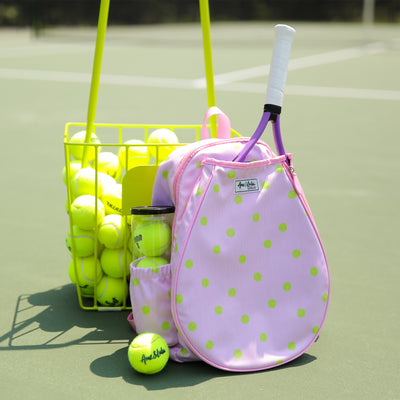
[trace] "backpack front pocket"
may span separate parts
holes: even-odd
[[[222,369],[234,371],[248,371],[269,368],[289,361],[303,353],[315,340],[325,318],[329,294],[329,277],[325,255],[317,233],[283,165],[285,157],[248,163],[239,163],[210,160],[203,162],[201,176],[187,205],[180,228],[185,230],[184,238],[179,245],[179,256],[175,256],[172,271],[172,311],[176,325],[184,340],[196,355],[210,364]]]
[[[131,298],[133,320],[138,334],[149,332],[156,333],[162,336],[170,347],[178,343],[177,332],[171,313],[171,269],[170,264],[160,265],[155,262],[153,267],[143,268],[135,267],[143,259],[137,259],[131,266],[130,294]],[[148,257],[151,263],[152,257]]]

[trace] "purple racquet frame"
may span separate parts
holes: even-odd
[[[295,31],[292,27],[285,25],[275,25],[276,36],[276,40],[271,64],[266,97],[263,114],[258,126],[251,138],[238,155],[233,161],[240,162],[244,162],[247,155],[257,142],[265,130],[269,121],[272,121],[272,126],[275,144],[278,155],[286,155],[286,159],[289,165],[289,161],[284,148],[280,126],[280,116],[283,100],[283,94],[286,78],[291,46],[294,37]]]

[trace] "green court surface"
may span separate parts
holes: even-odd
[[[122,399],[400,399],[399,368],[399,304],[399,184],[400,36],[397,25],[377,25],[367,33],[361,25],[293,23],[298,32],[293,45],[282,118],[282,127],[286,150],[294,154],[294,162],[325,246],[331,273],[331,300],[327,318],[318,341],[300,358],[279,368],[255,373],[236,374],[220,371],[203,363],[179,364],[170,361],[162,374],[144,377],[132,371],[127,359],[128,343],[136,336],[126,321],[128,312],[95,312],[80,310],[75,289],[68,277],[69,253],[64,244],[69,222],[65,211],[66,191],[61,175],[64,164],[63,134],[65,122],[85,122],[88,102],[95,38],[95,29],[61,29],[48,31],[36,40],[29,31],[0,30],[1,188],[1,260],[0,391],[3,399],[101,399],[107,396]],[[133,27],[110,27],[107,32],[96,120],[104,123],[201,124],[207,107],[200,25],[189,24]],[[221,23],[211,25],[217,105],[231,118],[232,127],[245,136],[252,135],[261,115],[273,40],[273,23]],[[273,145],[269,130],[264,139]]]

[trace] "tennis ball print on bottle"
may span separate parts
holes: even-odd
[[[172,314],[184,341],[197,356],[222,369],[241,371],[270,368],[289,361],[305,351],[315,340],[326,315],[329,284],[325,255],[317,233],[307,214],[303,201],[296,191],[281,157],[251,163],[239,163],[209,160],[203,163],[202,175],[189,200],[180,226],[187,228],[183,238],[178,244],[179,252],[172,254],[171,265],[177,265],[172,271]],[[207,302],[199,302],[198,298],[206,298]],[[229,335],[221,334],[229,329]]]

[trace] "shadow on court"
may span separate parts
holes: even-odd
[[[0,350],[17,350],[57,348],[75,345],[82,345],[112,343],[126,343],[133,338],[134,334],[126,320],[129,311],[108,312],[104,313],[81,310],[78,303],[76,289],[73,283],[43,292],[27,295],[19,295],[12,325],[9,331],[0,335]]]
[[[160,390],[168,388],[194,386],[200,383],[211,379],[232,376],[236,374],[244,375],[241,373],[234,373],[217,369],[203,362],[178,363],[173,361],[169,361],[166,367],[161,373],[153,375],[145,375],[135,372],[131,367],[127,359],[128,346],[127,346],[116,351],[108,356],[104,356],[93,361],[90,366],[91,371],[96,375],[107,378],[111,378],[122,377],[126,383],[138,386],[142,386],[149,390]],[[289,363],[273,369],[265,371],[249,372],[249,374],[272,373],[281,369],[299,367],[311,363],[317,358],[306,353],[295,360]]]
[[[154,375],[143,375],[135,372],[130,365],[127,358],[128,345],[135,335],[127,321],[128,311],[104,312],[85,311],[80,308],[77,301],[76,289],[74,285],[69,284],[51,290],[29,295],[19,295],[10,331],[0,335],[0,351],[7,351],[53,349],[81,345],[120,344],[124,346],[109,355],[103,356],[92,361],[89,367],[92,373],[102,378],[116,378],[120,377],[127,383],[139,386],[144,386],[148,390],[160,390],[168,388],[193,386],[210,379],[234,375],[233,373],[217,369],[203,362],[195,362],[182,364],[170,361],[161,373]],[[312,362],[317,358],[308,354],[305,354],[291,362],[269,371],[261,371],[253,373],[272,373],[277,369],[298,367]]]

